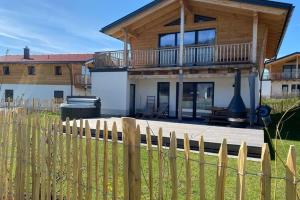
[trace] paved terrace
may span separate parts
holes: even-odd
[[[146,142],[146,127],[149,125],[153,132],[152,135],[152,141],[154,145],[157,144],[157,134],[160,127],[164,128],[163,129],[163,140],[164,146],[169,146],[169,140],[170,132],[175,131],[178,141],[178,148],[183,148],[183,142],[184,134],[188,132],[189,136],[192,150],[198,150],[198,141],[201,135],[205,136],[204,137],[205,143],[205,151],[212,153],[217,153],[224,137],[227,139],[228,147],[228,153],[232,155],[237,155],[240,144],[244,141],[248,144],[248,156],[258,158],[260,157],[261,146],[263,145],[264,141],[264,134],[263,130],[259,129],[234,128],[230,127],[212,126],[205,125],[186,122],[158,121],[151,120],[137,119],[137,124],[139,124],[141,129],[141,142],[144,143]],[[104,125],[104,121],[107,121],[109,131],[110,132],[114,121],[117,123],[117,129],[119,133],[119,138],[121,141],[121,137],[122,127],[121,118],[109,117],[111,118],[88,119],[93,136],[95,132],[97,120],[100,120],[101,133],[100,137],[102,137],[102,133]],[[109,138],[111,138],[111,136],[109,132]],[[79,120],[77,124],[79,125]]]

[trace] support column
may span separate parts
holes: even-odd
[[[123,28],[124,38],[124,64],[127,68],[128,66],[128,32],[124,29]]]
[[[252,61],[253,63],[257,63],[257,44],[258,28],[258,13],[254,13],[253,18],[253,27],[252,42]]]
[[[299,57],[297,54],[296,63],[296,77],[298,80],[299,76]]]
[[[178,119],[181,120],[182,120],[182,108],[183,90],[183,71],[182,66],[183,68],[184,49],[184,35],[185,17],[185,13],[184,2],[181,0],[180,3],[181,7],[180,12],[180,19],[181,17],[180,24],[180,39],[179,58],[179,65],[181,68],[179,71],[179,80],[178,105]]]

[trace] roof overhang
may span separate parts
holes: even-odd
[[[266,66],[271,66],[269,65],[285,62],[287,62],[291,60],[295,59],[299,56],[300,58],[300,52],[294,52],[294,53],[281,57],[277,59],[266,62]]]

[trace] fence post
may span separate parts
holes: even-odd
[[[96,193],[96,199],[99,199],[99,146],[100,130],[100,120],[97,120],[96,125],[95,145],[95,177]]]
[[[108,199],[108,128],[107,123],[108,122],[104,121],[104,126],[103,137],[104,145],[103,154],[104,152],[103,161],[103,199],[106,200]]]
[[[158,158],[159,172],[158,189],[159,187],[158,198],[159,200],[163,200],[163,175],[164,177],[163,172],[163,149],[162,147],[163,143],[162,128],[160,128],[158,134]]]
[[[200,160],[199,167],[199,177],[200,183],[199,181],[200,186],[199,184],[200,190],[200,200],[205,200],[205,185],[204,166],[205,162],[204,157],[204,140],[203,136],[201,136],[199,142],[199,162]]]
[[[76,200],[78,199],[78,164],[78,144],[77,137],[78,139],[77,124],[75,119],[73,120],[72,129],[72,138],[73,142],[72,146],[73,162],[73,167],[72,165],[73,171],[73,188],[72,192],[73,198],[71,199]]]
[[[178,187],[177,178],[177,171],[176,160],[177,142],[176,136],[175,132],[172,132],[170,140],[170,144],[169,157],[170,166],[171,184],[172,193],[171,196],[171,200],[177,200],[177,191]]]
[[[191,171],[190,154],[190,145],[189,138],[187,134],[184,134],[184,147],[185,157],[186,173],[186,200],[190,200],[191,198],[192,183],[191,178]]]
[[[261,161],[261,170],[262,174],[260,182],[261,182],[261,192],[260,199],[263,200],[270,200],[271,198],[271,164],[269,147],[267,143],[265,143],[262,148]]]
[[[297,175],[296,168],[296,157],[295,146],[290,146],[286,164],[286,199],[289,200],[296,200],[297,198],[297,189],[296,180],[297,182],[296,175]]]
[[[117,200],[118,196],[118,135],[116,122],[113,123],[112,132],[112,154],[113,176],[113,182],[112,187],[113,185],[112,198],[113,200]]]
[[[219,151],[218,160],[218,164],[216,180],[215,199],[218,200],[224,200],[225,181],[226,177],[226,171],[228,159],[227,156],[227,142],[225,138],[222,143]]]
[[[128,168],[123,172],[125,173],[124,178],[124,180],[127,175],[128,181],[128,185],[124,184],[124,187],[126,187],[124,192],[124,198],[128,200],[139,200],[140,198],[140,192],[141,182],[140,171],[137,170],[140,169],[139,151],[139,148],[136,148],[136,146],[141,144],[137,144],[138,138],[137,140],[138,134],[138,132],[136,128],[136,120],[132,118],[129,118],[125,117],[123,118],[122,119],[122,124],[123,134],[124,134],[126,138],[125,143],[126,141],[127,148],[124,149],[125,158],[124,162],[128,165],[123,166]],[[128,158],[127,162],[126,158]],[[125,193],[126,192],[128,192],[128,194]]]
[[[238,157],[238,172],[236,184],[236,200],[244,200],[245,198],[245,178],[247,155],[247,146],[245,142],[244,141],[240,147]]]
[[[92,192],[93,194],[92,187],[92,160],[91,156],[92,152],[91,141],[91,133],[88,121],[87,119],[85,122],[85,127],[86,145],[86,150],[87,168],[87,181],[86,198],[84,199],[89,200],[93,199],[92,198]]]

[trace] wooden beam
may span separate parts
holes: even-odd
[[[185,10],[188,11],[189,14],[193,14],[192,11],[192,9],[189,3],[189,0],[182,0],[182,1],[184,5]]]
[[[253,63],[257,63],[257,45],[258,29],[258,14],[256,13],[254,13],[253,18],[253,26],[252,41],[252,61]]]
[[[128,33],[126,29],[122,29],[122,30],[124,37],[124,61],[126,67],[128,64]]]
[[[190,1],[206,3],[213,5],[218,5],[230,8],[234,8],[252,11],[253,12],[258,12],[275,15],[283,15],[287,14],[287,10],[283,9],[269,7],[263,6],[255,5],[244,3],[232,1],[224,0],[192,0]]]

